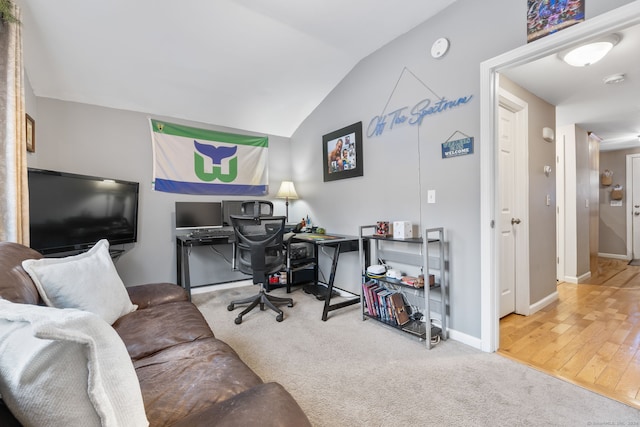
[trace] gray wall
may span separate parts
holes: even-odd
[[[144,114],[37,97],[37,141],[36,152],[28,156],[28,166],[34,167],[134,181],[140,182],[138,242],[134,245],[127,245],[128,252],[120,258],[116,265],[125,285],[131,285],[159,281],[176,282],[174,217],[175,213],[175,201],[217,201],[229,196],[192,196],[158,192],[151,190],[152,172],[152,148],[148,116]],[[270,197],[272,200],[282,179],[289,179],[290,152],[289,139],[269,135],[269,169]],[[197,249],[194,253],[193,285],[211,283],[216,264],[209,264],[208,260],[220,260],[210,251]],[[218,130],[247,134],[251,133],[175,119],[167,121]],[[276,214],[284,215],[284,203],[279,200],[274,200]]]
[[[628,149],[626,150],[605,151],[600,153],[600,173],[607,169],[613,172],[613,184],[610,186],[604,186],[600,185],[599,189],[600,195],[600,208],[599,231],[600,240],[599,245],[599,253],[607,255],[619,255],[626,258],[627,248],[626,228],[627,224],[626,217],[627,194],[626,181],[626,156],[630,154],[635,154],[640,153],[640,149]],[[610,191],[612,187],[617,184],[622,185],[625,190],[625,196],[622,201],[622,206],[611,206]]]
[[[301,198],[290,204],[290,219],[310,215],[314,223],[332,232],[357,234],[359,225],[372,223],[378,220],[408,220],[423,228],[445,226],[449,246],[451,293],[451,328],[460,335],[480,338],[480,229],[480,153],[484,142],[480,140],[479,70],[481,62],[526,43],[526,2],[509,0],[459,0],[438,15],[362,60],[304,122],[290,140],[270,136],[270,194],[274,195],[281,180],[292,178]],[[150,190],[151,168],[151,146],[146,115],[47,99],[37,98],[37,153],[28,157],[31,166],[135,180],[142,183],[140,240],[117,264],[126,284],[157,281],[175,280],[173,237],[171,220],[175,200],[188,200],[186,196],[157,193]],[[472,102],[445,112],[426,117],[421,126],[400,125],[379,135],[364,138],[364,176],[326,183],[322,179],[322,135],[361,120],[365,131],[373,117],[400,107],[411,106],[434,93],[449,99],[472,95]],[[441,159],[440,144],[454,136],[461,137],[458,132],[475,137],[475,154],[449,159]],[[357,290],[360,284],[356,254],[343,254],[336,279],[343,288]],[[587,5],[587,19],[630,1],[590,0]],[[437,61],[429,55],[431,44],[441,36],[450,39],[451,50]],[[436,189],[436,204],[426,204],[426,191]],[[540,263],[537,268],[553,270],[556,266]],[[228,130],[210,125],[199,125],[213,129]],[[276,208],[285,211],[281,202]]]
[[[295,202],[298,217],[308,210],[311,216],[328,229],[355,234],[359,225],[373,223],[378,220],[407,220],[420,224],[421,228],[445,226],[449,245],[451,291],[451,329],[472,337],[480,337],[479,249],[480,245],[479,215],[480,205],[480,152],[484,142],[479,140],[479,67],[481,62],[526,43],[526,2],[503,0],[482,1],[459,0],[440,14],[361,61],[292,136],[293,177],[305,198],[305,203]],[[439,96],[454,97],[472,95],[476,98],[471,103],[448,112],[426,118],[420,127],[404,125],[375,137],[364,137],[364,177],[324,183],[322,178],[321,135],[361,120],[366,131],[370,119],[382,112],[389,100],[388,112],[397,107],[414,104],[425,96],[424,88],[406,73],[394,94],[394,88],[405,66]],[[440,146],[456,131],[475,137],[475,154],[451,159],[441,159]],[[555,253],[555,228],[551,227],[537,238],[532,253],[540,250]],[[441,36],[451,41],[450,51],[438,61],[429,56],[430,45]],[[608,2],[593,0],[587,6],[587,19],[629,1]],[[555,279],[555,260],[545,256],[534,259],[534,267]],[[344,283],[358,284],[357,269],[338,272]],[[543,292],[532,294],[532,300],[544,299],[550,280],[545,275]],[[426,191],[436,189],[436,204],[426,204]],[[540,163],[547,163],[534,158],[531,167],[535,174]],[[553,184],[545,182],[543,191],[549,191]],[[545,221],[552,224],[549,213]]]

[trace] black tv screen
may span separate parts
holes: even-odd
[[[30,247],[44,254],[59,253],[73,251],[86,250],[102,239],[107,239],[111,245],[137,242],[137,226],[139,183],[63,172],[28,168],[30,231]]]

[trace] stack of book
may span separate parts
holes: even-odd
[[[369,316],[374,317],[394,325],[403,325],[409,322],[410,319],[406,309],[406,305],[403,294],[395,290],[391,290],[376,281],[368,281],[362,284],[366,308],[366,312]]]

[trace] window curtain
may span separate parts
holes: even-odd
[[[10,23],[0,20],[0,223],[0,241],[11,241],[29,245],[27,165],[26,156],[26,145],[25,100],[23,83],[24,75],[23,69],[21,27],[19,23]],[[20,21],[21,15],[18,7],[13,5],[15,17]]]

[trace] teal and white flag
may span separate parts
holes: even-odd
[[[268,191],[268,137],[258,137],[233,134],[201,129],[150,119],[153,149],[153,169],[154,189],[158,191],[188,194],[217,195],[266,195]]]

